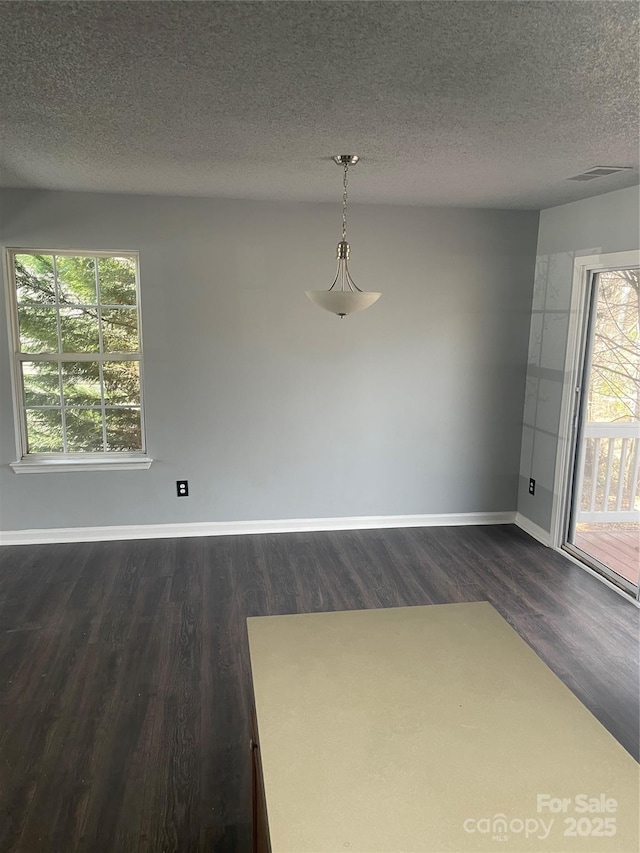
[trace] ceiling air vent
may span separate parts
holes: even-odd
[[[578,175],[569,178],[566,180],[577,181],[588,181],[618,173],[631,170],[634,167],[596,166]]]

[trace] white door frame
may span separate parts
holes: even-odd
[[[550,535],[552,547],[561,548],[564,540],[572,479],[572,469],[575,451],[575,427],[574,418],[576,407],[576,395],[579,391],[578,384],[584,360],[584,348],[589,306],[588,294],[593,274],[607,270],[640,266],[640,249],[621,252],[575,257],[566,353],[555,471]]]

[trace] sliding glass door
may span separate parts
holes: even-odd
[[[640,270],[630,268],[600,272],[592,276],[588,295],[589,301],[588,322],[585,329],[581,377],[576,392],[574,469],[565,548],[637,598],[640,579]]]

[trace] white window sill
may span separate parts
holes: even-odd
[[[144,470],[150,468],[153,459],[145,455],[132,455],[118,454],[89,457],[85,456],[75,458],[71,457],[58,458],[52,457],[26,457],[9,465],[16,474],[48,473],[59,473],[81,471],[89,472],[102,471]]]

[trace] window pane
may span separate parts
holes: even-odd
[[[102,331],[104,352],[137,352],[139,347],[138,340],[137,317],[137,310],[124,308],[122,309],[107,309],[102,311]]]
[[[103,450],[102,415],[100,410],[82,409],[71,409],[65,408],[67,447],[68,452],[94,452]]]
[[[138,451],[142,449],[140,414],[139,408],[106,409],[107,445],[107,451]]]
[[[22,362],[23,383],[25,404],[29,406],[60,405],[59,375],[58,364],[49,362]]]
[[[103,367],[104,390],[106,405],[122,404],[139,405],[140,399],[140,389],[139,362],[124,361],[122,362],[104,362]]]
[[[111,258],[98,258],[98,264],[100,287],[100,300],[102,304],[111,304],[136,305],[136,292],[135,261],[131,258]]]
[[[62,366],[63,390],[65,405],[83,405],[101,406],[101,392],[99,366],[98,362],[64,362]]]
[[[18,302],[24,302],[55,303],[55,282],[53,268],[53,255],[39,255],[17,254],[14,261]]]
[[[61,409],[43,409],[39,410],[27,409],[26,414],[28,442],[28,453],[53,452],[59,452],[63,450],[61,415]]]
[[[88,304],[95,304],[97,300],[96,293],[96,278],[95,259],[91,257],[78,257],[56,256],[57,275],[59,290],[59,297],[61,302],[68,302]]]
[[[598,276],[597,311],[594,318],[593,349],[591,356],[591,377],[589,387],[587,418],[588,422],[611,423],[637,423],[640,419],[640,270],[605,271]],[[629,446],[629,459],[634,454]],[[620,461],[620,454],[612,457]],[[618,469],[619,461],[613,464]]]
[[[60,313],[63,352],[91,352],[99,350],[99,336],[97,314],[95,309],[79,309],[61,308]]]
[[[24,306],[20,306],[18,310],[19,320],[20,351],[26,353],[58,352],[57,320],[55,308]]]
[[[137,301],[137,258],[126,254],[101,258],[91,253],[72,255],[24,250],[12,256],[17,302],[17,348],[22,386],[21,412],[27,431],[25,453],[96,453],[142,450],[140,334]]]

